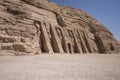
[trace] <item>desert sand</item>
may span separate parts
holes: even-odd
[[[120,54],[92,54],[80,55],[60,54],[41,54],[43,55],[31,56],[0,56],[0,80],[120,80]]]

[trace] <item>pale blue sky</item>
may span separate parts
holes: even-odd
[[[54,2],[55,2],[61,5],[70,6],[72,7],[81,9],[86,12],[92,16],[106,27],[112,32],[116,39],[120,41],[120,0],[48,0]]]

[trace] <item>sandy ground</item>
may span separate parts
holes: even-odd
[[[69,55],[61,54],[49,55],[43,54],[45,55],[31,56],[16,56],[18,57],[12,56],[7,56],[5,57],[1,56],[0,59],[0,80],[120,80],[120,54],[104,54],[98,55],[100,54],[94,55],[96,54],[88,55]]]

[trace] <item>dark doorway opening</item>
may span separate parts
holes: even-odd
[[[72,44],[68,43],[68,52],[71,53],[72,53],[72,50],[71,45]]]

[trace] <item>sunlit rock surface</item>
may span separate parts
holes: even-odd
[[[49,2],[46,0],[0,0],[0,55],[34,55],[44,53],[61,53],[78,54],[99,53],[118,53],[120,48],[120,43],[115,39],[110,31],[105,27],[93,18],[86,13],[81,10],[68,7],[63,7],[51,2]]]

